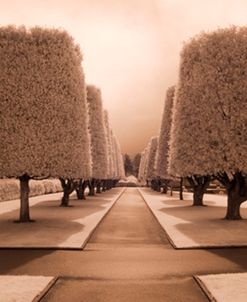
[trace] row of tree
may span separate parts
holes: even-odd
[[[139,153],[137,153],[132,159],[128,154],[124,154],[124,162],[125,174],[126,176],[135,175],[133,176],[137,177],[139,172],[139,167],[141,158],[141,154]]]
[[[192,187],[194,192],[194,205],[203,205],[203,195],[211,180],[217,179],[226,189],[228,197],[226,219],[232,220],[241,219],[240,210],[241,204],[247,200],[247,87],[246,77],[247,63],[246,57],[247,49],[247,27],[233,27],[208,33],[203,33],[191,39],[184,47],[181,54],[178,83],[175,87],[170,87],[167,92],[159,138],[152,138],[143,153],[140,165],[139,176],[141,180],[149,179],[162,182],[165,186],[168,181],[180,178],[186,179]]]
[[[31,221],[29,211],[29,179],[60,178],[64,191],[61,206],[68,206],[70,193],[76,189],[78,198],[84,198],[85,187],[89,186],[91,195],[93,195],[97,186],[97,192],[111,188],[124,174],[123,161],[119,144],[110,127],[107,112],[103,110],[100,90],[94,86],[86,86],[83,70],[81,65],[82,57],[79,47],[74,42],[73,38],[65,31],[53,29],[16,27],[10,26],[0,28],[0,53],[1,63],[0,86],[0,147],[1,151],[0,162],[0,178],[18,178],[20,182],[21,193],[20,222],[26,222]]]

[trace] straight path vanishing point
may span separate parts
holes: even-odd
[[[205,250],[174,250],[169,243],[164,232],[150,211],[136,188],[128,188],[94,232],[88,243],[83,251],[5,250],[0,251],[0,274],[59,276],[58,280],[41,302],[49,302],[59,301],[64,302],[100,302],[104,301],[133,302],[159,301],[194,302],[204,302],[208,300],[192,277],[194,275],[202,275],[216,273],[247,271],[246,255],[247,249],[238,250],[234,249],[222,250],[217,249]]]
[[[198,302],[207,300],[192,278],[185,277],[181,278],[167,277],[161,278],[159,272],[167,269],[159,261],[162,253],[165,253],[166,249],[172,249],[163,230],[159,225],[147,207],[137,189],[127,189],[94,233],[86,247],[85,251],[89,254],[93,254],[98,255],[98,260],[91,264],[91,269],[94,274],[83,280],[79,279],[68,279],[59,281],[56,285],[43,301],[120,301],[144,301],[196,301]],[[83,264],[81,267],[83,271]]]

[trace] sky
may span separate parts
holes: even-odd
[[[112,129],[120,142],[123,153],[127,153],[132,156],[143,150],[151,136],[158,135],[161,121],[165,95],[168,87],[176,84],[178,76],[179,58],[183,43],[198,33],[232,25],[246,25],[247,9],[247,0],[241,0],[7,0],[0,0],[0,26],[11,24],[31,26],[38,25],[65,29],[72,35],[81,48],[83,55],[83,67],[87,83],[96,85],[101,88],[104,106],[109,112]]]

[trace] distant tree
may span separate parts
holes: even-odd
[[[158,137],[156,136],[151,138],[148,144],[149,145],[148,148],[147,158],[146,165],[146,171],[145,176],[147,180],[150,180],[155,177],[155,162],[156,154],[158,143]]]
[[[115,181],[118,177],[118,167],[117,156],[117,152],[116,139],[113,133],[113,131],[114,130],[110,129],[110,138],[112,149],[112,153],[111,153],[113,169],[112,174],[112,178],[114,184]]]
[[[107,179],[103,181],[103,191],[110,188],[111,179],[113,178],[113,161],[112,156],[113,148],[110,136],[110,131],[109,118],[108,111],[105,109],[103,112],[104,120],[104,124],[107,142]]]
[[[81,55],[79,49],[74,43],[72,38],[65,31],[44,29],[38,27],[28,30],[23,27],[18,28],[12,27],[1,27],[0,32],[0,57],[1,61],[0,100],[0,147],[1,151],[0,162],[0,178],[10,177],[19,178],[21,186],[21,204],[19,222],[26,222],[31,221],[29,211],[29,180],[52,177],[65,179],[84,178],[90,174],[90,166],[89,139],[88,132],[84,77],[81,67]],[[65,197],[64,202],[68,201]]]
[[[169,149],[169,145],[171,133],[172,115],[173,106],[175,90],[175,86],[172,86],[167,89],[164,105],[163,113],[158,142],[157,150],[157,154],[156,158],[155,167],[156,176],[160,179],[161,185],[164,189],[164,193],[168,192],[167,191],[168,185],[172,183],[171,177],[168,172]]]
[[[138,177],[139,169],[141,158],[141,153],[137,153],[134,157],[132,162],[133,166],[133,172],[134,176]]]
[[[108,165],[107,174],[107,178],[108,179],[103,182],[103,190],[109,189],[113,187],[121,177],[118,173],[124,174],[123,167],[123,163],[121,157],[121,152],[119,143],[114,136],[111,128],[109,122],[108,112],[104,109],[104,123],[106,131],[108,156],[107,157]]]
[[[124,154],[124,162],[125,174],[128,175],[133,175],[134,170],[132,161],[129,155],[128,154]]]
[[[87,85],[87,98],[89,117],[89,128],[91,144],[92,168],[92,177],[90,180],[90,190],[89,195],[95,195],[95,188],[97,185],[97,192],[100,193],[100,189],[99,188],[101,181],[107,178],[107,142],[106,133],[104,128],[103,113],[101,94],[101,91],[96,87],[92,85]]]
[[[247,27],[232,27],[227,29],[222,29],[209,33],[204,33],[194,38],[184,47],[181,56],[178,90],[176,96],[171,146],[171,173],[180,176],[189,177],[199,185],[205,184],[210,175],[214,175],[218,180],[226,186],[228,197],[227,213],[225,218],[231,220],[240,219],[240,204],[247,200],[247,130],[246,118],[247,114],[247,93],[246,76],[247,62],[246,58],[247,48]]]
[[[141,153],[140,166],[139,164],[138,178],[139,182],[141,182],[145,181],[145,174],[144,176],[145,172],[146,163],[147,155],[147,147],[145,147],[145,148]]]
[[[119,180],[125,177],[125,173],[123,157],[121,151],[120,143],[119,143],[118,139],[114,136],[113,135],[114,143],[114,148],[116,163],[116,180]]]

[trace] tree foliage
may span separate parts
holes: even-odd
[[[92,177],[98,179],[107,179],[107,143],[106,132],[104,127],[103,116],[103,110],[102,105],[101,92],[98,88],[92,85],[87,85],[87,98],[89,117],[89,130],[90,134],[92,162]]]
[[[156,169],[156,175],[163,179],[167,179],[170,177],[168,173],[168,169],[169,149],[170,136],[172,120],[172,115],[173,103],[175,91],[175,86],[173,86],[168,88],[166,95],[163,114],[160,130],[158,143],[157,150],[156,166],[155,171]]]
[[[29,177],[44,177],[85,178],[90,174],[90,158],[87,114],[84,77],[81,65],[82,58],[78,47],[74,43],[72,37],[62,30],[35,28],[27,30],[23,27],[19,28],[11,27],[1,27],[0,32],[0,58],[1,62],[0,85],[0,147],[1,151],[0,162],[0,177],[19,177],[23,175],[29,175]],[[80,139],[77,138],[80,132]]]

